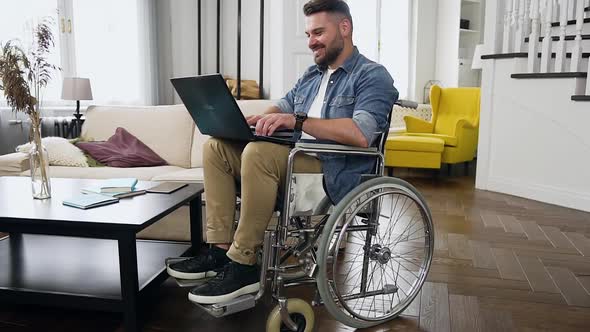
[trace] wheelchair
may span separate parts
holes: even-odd
[[[287,179],[278,216],[278,224],[269,226],[265,232],[263,246],[259,253],[260,273],[260,288],[258,293],[245,295],[224,303],[210,305],[194,304],[215,317],[221,317],[251,308],[268,295],[278,303],[267,318],[266,332],[291,331],[308,332],[313,330],[315,325],[314,312],[310,304],[301,299],[285,297],[285,288],[306,285],[315,285],[314,305],[323,305],[337,321],[354,328],[365,328],[384,323],[397,317],[413,302],[425,281],[431,264],[434,248],[434,230],[431,214],[424,198],[412,185],[400,179],[384,176],[384,148],[387,135],[382,133],[378,147],[364,148],[316,143],[297,143],[291,151],[288,160]],[[364,176],[362,182],[334,206],[328,197],[319,198],[323,192],[320,174],[297,174],[293,172],[294,159],[299,153],[314,154],[324,153],[372,157],[376,159],[374,174]]]

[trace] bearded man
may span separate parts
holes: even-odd
[[[381,133],[389,129],[388,116],[399,95],[386,68],[362,56],[353,44],[353,22],[348,5],[341,0],[317,0],[306,3],[303,9],[306,19],[306,36],[316,64],[308,69],[284,98],[261,115],[247,117],[248,124],[256,126],[256,135],[272,135],[277,129],[291,129],[302,134],[303,139],[319,140],[360,147],[372,147]],[[240,142],[211,138],[206,142],[203,153],[207,219],[207,241],[211,246],[208,251],[192,258],[170,265],[167,270],[171,276],[184,279],[214,278],[190,291],[189,299],[195,303],[210,304],[228,301],[241,295],[258,291],[260,274],[256,265],[256,252],[263,242],[264,233],[273,213],[278,193],[284,189],[290,147],[262,141]],[[375,164],[375,158],[324,154],[319,156],[299,155],[294,160],[294,172],[309,173],[323,172],[326,192],[335,205],[351,190],[359,184],[361,174],[371,173]],[[236,181],[241,183],[241,208],[237,231],[233,232],[237,188]]]

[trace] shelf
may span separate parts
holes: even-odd
[[[460,32],[469,33],[478,33],[481,31],[477,30],[465,29],[460,29]]]
[[[461,3],[463,5],[477,4],[481,4],[480,0],[462,0]]]

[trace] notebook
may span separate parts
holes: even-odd
[[[101,187],[99,186],[92,186],[90,187],[83,188],[82,187],[81,192],[87,194],[99,194],[117,198],[124,198],[136,196],[145,194],[148,191],[140,189],[136,188],[132,190],[128,191],[114,192],[101,192]]]
[[[152,193],[161,193],[168,194],[180,189],[188,185],[188,184],[184,183],[172,182],[164,182],[160,184],[159,184],[154,187],[147,189],[147,192]]]
[[[110,197],[106,195],[98,194],[82,194],[72,197],[63,201],[63,205],[69,206],[81,209],[88,209],[115,203],[116,203],[120,200],[114,197]]]
[[[128,192],[133,190],[138,181],[136,178],[114,178],[103,181],[100,185],[101,193],[115,193]]]

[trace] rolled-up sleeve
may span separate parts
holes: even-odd
[[[355,106],[352,119],[365,137],[369,145],[371,146],[380,133],[384,132],[389,126],[388,117],[399,95],[398,91],[395,89],[393,80],[385,68],[378,64],[372,63],[367,65],[361,76],[357,82],[357,92]]]
[[[294,113],[294,98],[296,94],[297,94],[300,87],[302,81],[305,76],[305,73],[297,82],[293,88],[282,98],[275,104],[282,112],[287,113]],[[306,73],[310,71],[311,69],[310,67]]]

